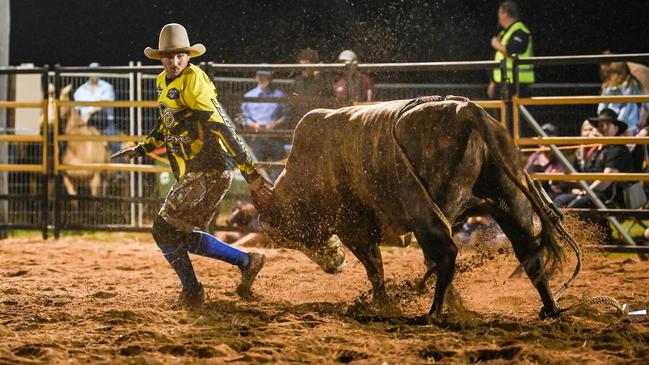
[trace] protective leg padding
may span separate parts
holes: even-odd
[[[186,243],[191,236],[189,234],[178,231],[158,215],[153,223],[153,237],[164,256],[177,274],[180,280],[183,291],[199,291],[201,286],[196,276],[191,262],[188,255]]]
[[[237,266],[242,269],[248,265],[249,261],[249,257],[247,253],[225,243],[208,233],[196,230],[191,233],[191,238],[188,242],[187,249],[191,253],[221,260]]]

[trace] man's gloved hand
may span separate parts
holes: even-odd
[[[271,202],[272,198],[272,192],[273,184],[261,176],[259,176],[249,184],[249,188],[253,199],[256,205],[263,209],[269,206]]]
[[[138,146],[134,146],[129,148],[123,149],[111,155],[111,159],[117,159],[121,157],[125,157],[129,159],[131,159],[135,157],[140,157],[141,155],[140,151],[138,148]]]

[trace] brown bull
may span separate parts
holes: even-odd
[[[384,274],[379,244],[407,232],[414,232],[423,252],[425,261],[438,275],[431,315],[441,314],[446,293],[452,281],[458,250],[451,237],[451,228],[479,206],[488,209],[512,243],[515,253],[540,295],[543,305],[541,316],[556,316],[559,312],[549,287],[543,256],[544,250],[550,264],[561,263],[562,251],[552,235],[552,223],[539,202],[530,194],[526,177],[520,166],[519,154],[505,128],[480,107],[464,98],[442,99],[438,97],[428,97],[412,101],[402,100],[367,106],[348,107],[336,110],[314,110],[303,117],[295,131],[293,146],[284,171],[276,181],[272,202],[261,210],[261,218],[264,228],[278,245],[301,250],[328,272],[336,272],[344,262],[344,253],[334,239],[336,235],[364,265],[373,287],[374,300],[385,299]],[[542,223],[541,240],[536,240],[533,229],[533,212],[540,216]]]

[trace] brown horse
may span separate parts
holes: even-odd
[[[62,164],[69,165],[89,164],[90,163],[99,164],[108,162],[110,157],[106,142],[98,141],[68,141],[62,159]],[[76,195],[77,193],[79,184],[85,183],[89,184],[90,192],[92,196],[98,196],[101,185],[101,172],[89,170],[68,170],[63,177],[63,182],[66,190],[69,195]],[[101,134],[95,127],[89,126],[84,122],[79,113],[74,107],[61,107],[60,112],[62,122],[64,126],[64,134],[71,135],[96,136]],[[63,101],[69,101],[72,85],[68,85],[61,90],[59,99]]]

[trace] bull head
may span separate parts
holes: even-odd
[[[287,189],[288,183],[284,176],[286,170],[284,170],[271,190],[271,200],[269,204],[259,207],[262,230],[267,233],[275,243],[284,248],[299,250],[322,268],[326,273],[337,273],[346,265],[345,253],[342,249],[342,244],[338,237],[327,234],[313,225],[310,217],[305,216],[304,212],[309,208],[306,201],[300,197],[300,190],[296,186]]]

